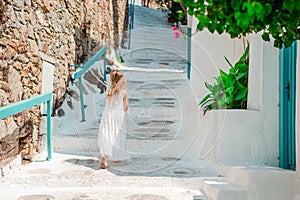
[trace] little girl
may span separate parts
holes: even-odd
[[[106,159],[112,161],[117,162],[126,160],[125,153],[126,125],[125,122],[125,113],[128,108],[128,99],[127,86],[125,78],[123,73],[119,70],[113,70],[110,74],[110,82],[111,86],[107,93],[106,98],[106,104],[102,116],[99,129],[98,136],[98,144],[100,151],[101,156],[100,161],[100,168],[105,169],[107,165],[106,163]]]

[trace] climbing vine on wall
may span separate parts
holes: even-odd
[[[197,28],[199,30],[206,28],[211,32],[217,31],[220,35],[225,32],[229,33],[232,38],[238,37],[242,35],[244,36],[248,33],[258,32],[262,31],[262,40],[269,41],[271,36],[275,39],[274,46],[280,48],[284,45],[288,47],[296,40],[300,39],[300,0],[205,0],[207,1],[201,0],[196,1],[192,0],[173,0],[176,1],[181,1],[184,6],[188,9],[188,14],[195,16],[199,21]]]

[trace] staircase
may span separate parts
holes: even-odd
[[[226,165],[228,166],[224,166],[224,171],[226,171],[226,177],[215,179],[208,179],[204,180],[203,185],[203,191],[207,196],[208,200],[238,200],[242,199],[255,200],[263,200],[270,199],[274,200],[291,199],[295,199],[294,195],[295,193],[295,176],[295,171],[280,169],[280,168],[262,165],[232,166]]]

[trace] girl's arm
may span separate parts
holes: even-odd
[[[123,102],[123,108],[125,112],[128,110],[128,95],[127,90],[124,95]]]

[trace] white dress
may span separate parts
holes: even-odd
[[[121,161],[127,159],[125,149],[126,132],[125,113],[123,107],[123,100],[126,90],[122,89],[117,96],[116,94],[106,99],[106,103],[101,119],[98,135],[98,144],[100,151],[101,156],[106,156],[108,160],[117,161]]]

